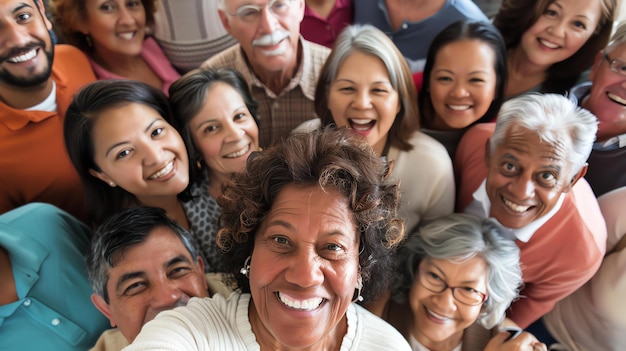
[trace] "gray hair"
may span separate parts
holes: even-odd
[[[597,127],[597,118],[591,112],[579,107],[567,97],[559,94],[549,94],[529,93],[518,97],[510,99],[503,104],[498,115],[495,130],[491,138],[490,147],[491,154],[495,153],[496,148],[505,140],[507,132],[512,126],[518,126],[537,133],[539,139],[552,145],[557,145],[564,135],[570,138],[572,146],[568,153],[571,166],[570,178],[580,171],[585,164],[590,154],[596,137]]]
[[[102,297],[108,305],[109,297],[106,287],[109,277],[109,271],[121,262],[124,258],[124,252],[130,248],[146,241],[154,229],[158,227],[167,227],[178,237],[193,259],[195,264],[200,251],[194,237],[174,221],[168,218],[163,209],[142,206],[121,210],[107,219],[95,230],[90,249],[86,256],[87,272],[94,293]]]
[[[452,261],[456,263],[463,262],[476,257],[481,257],[487,265],[487,277],[486,282],[487,298],[483,304],[477,320],[479,324],[488,329],[492,328],[503,320],[506,310],[513,300],[517,298],[523,282],[519,256],[520,251],[514,241],[504,237],[494,222],[487,218],[483,219],[469,214],[454,213],[449,215],[443,216],[419,229],[417,233],[412,233],[398,251],[392,299],[400,304],[407,301],[411,287],[416,277],[419,264],[423,258],[431,258]]]
[[[626,22],[622,22],[617,28],[611,38],[607,46],[604,50],[604,53],[610,53],[618,47],[624,44],[626,44]]]
[[[329,87],[335,80],[340,67],[346,59],[354,53],[358,52],[378,58],[386,68],[392,86],[399,96],[401,107],[389,132],[389,136],[391,144],[403,150],[410,150],[412,146],[409,141],[413,131],[419,129],[419,121],[417,109],[417,95],[411,72],[402,54],[388,36],[374,26],[366,24],[365,25],[355,24],[345,28],[337,38],[334,46],[328,58],[321,71],[315,93],[315,109],[324,126],[333,123],[333,118],[328,107],[329,93]]]

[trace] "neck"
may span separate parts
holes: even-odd
[[[176,221],[180,225],[187,230],[189,230],[189,224],[185,213],[181,203],[178,199],[176,195],[172,196],[158,196],[146,198],[147,197],[139,198],[137,199],[141,205],[159,208],[165,210],[167,216],[171,219]]]
[[[279,95],[282,90],[286,87],[295,76],[301,63],[302,51],[300,41],[298,41],[298,46],[296,59],[285,66],[282,70],[276,71],[266,71],[263,67],[255,65],[255,64],[248,60],[253,72],[263,84],[275,94]]]
[[[126,77],[136,70],[137,67],[143,65],[145,61],[140,54],[132,56],[96,50],[91,54],[92,59],[106,70],[119,76]]]
[[[511,75],[524,77],[545,76],[546,73],[550,66],[551,65],[538,65],[530,61],[524,53],[522,48],[518,45],[515,49],[509,50],[507,59],[508,63],[508,68],[510,76]]]
[[[222,187],[230,178],[231,174],[221,174],[213,173],[209,171],[208,173],[209,181],[209,186],[208,191],[210,196],[216,199],[222,194]]]
[[[411,328],[411,334],[418,342],[431,351],[451,351],[461,343],[463,334],[463,330],[456,333],[444,340],[432,340],[427,338],[422,334],[413,321]]]
[[[37,105],[46,99],[50,94],[52,90],[52,79],[48,79],[47,81],[36,87],[23,87],[7,85],[0,83],[0,100],[9,106],[15,109],[25,109]]]
[[[258,314],[253,299],[250,300],[248,311],[248,315],[252,330],[260,347],[261,351],[271,351],[275,350],[284,351],[296,350],[283,344],[273,336],[273,334],[266,329]],[[299,351],[339,351],[344,337],[347,332],[347,318],[344,313],[342,320],[320,340],[314,344],[307,347],[296,349]]]

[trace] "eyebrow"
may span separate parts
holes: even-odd
[[[126,141],[122,141],[115,144],[114,144],[108,148],[105,154],[105,158],[108,157],[109,153],[115,148],[119,146],[130,142]],[[155,123],[160,120],[163,120],[160,118],[156,118],[145,128],[144,132],[148,132],[154,124]]]
[[[119,292],[122,286],[126,281],[137,278],[143,277],[146,275],[145,272],[141,271],[134,271],[136,272],[131,272],[123,274],[117,282],[115,292]]]
[[[33,6],[29,4],[25,3],[21,3],[11,12],[14,14],[24,9],[25,8],[33,9]],[[32,1],[36,1],[38,0],[34,0]]]
[[[433,267],[440,272],[441,276],[442,275],[445,279],[446,275],[441,268],[434,263],[430,262],[426,264],[429,265]],[[479,280],[463,280],[465,281],[461,281],[460,284],[478,284],[479,282]],[[447,281],[446,284],[448,284]]]
[[[171,259],[165,263],[164,267],[170,267],[174,265],[183,262],[181,263],[186,263],[191,264],[190,260],[185,256],[181,254]]]
[[[347,82],[351,83],[356,84],[356,82],[352,80],[345,78],[336,78],[334,82]],[[391,85],[393,84],[389,81],[375,81],[371,83],[369,84],[384,84]]]

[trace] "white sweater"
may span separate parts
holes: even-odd
[[[181,307],[161,313],[153,320],[144,325],[141,332],[131,345],[125,348],[124,351],[150,350],[211,351],[259,351],[260,347],[252,330],[248,317],[250,294],[240,294],[235,292],[226,298],[218,294],[211,298],[192,298],[186,307]],[[386,322],[356,304],[351,304],[347,311],[348,329],[341,346],[341,351],[375,351],[384,350],[411,351],[408,343],[399,332]]]

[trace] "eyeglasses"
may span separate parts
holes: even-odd
[[[452,292],[453,297],[462,304],[473,306],[480,305],[486,300],[487,296],[485,293],[476,290],[470,287],[451,287],[442,279],[436,274],[426,269],[420,268],[419,270],[418,281],[423,287],[432,292],[437,293],[442,293],[449,288]]]
[[[609,67],[611,71],[622,76],[626,77],[626,62],[623,61],[618,59],[612,59],[605,53],[603,53],[603,57],[606,59],[609,64]]]
[[[258,21],[261,16],[262,10],[267,7],[274,15],[281,17],[287,14],[290,8],[290,6],[293,0],[274,0],[265,5],[254,5],[250,4],[239,7],[234,14],[230,14],[228,15],[236,17],[244,22],[248,23],[252,23]]]

